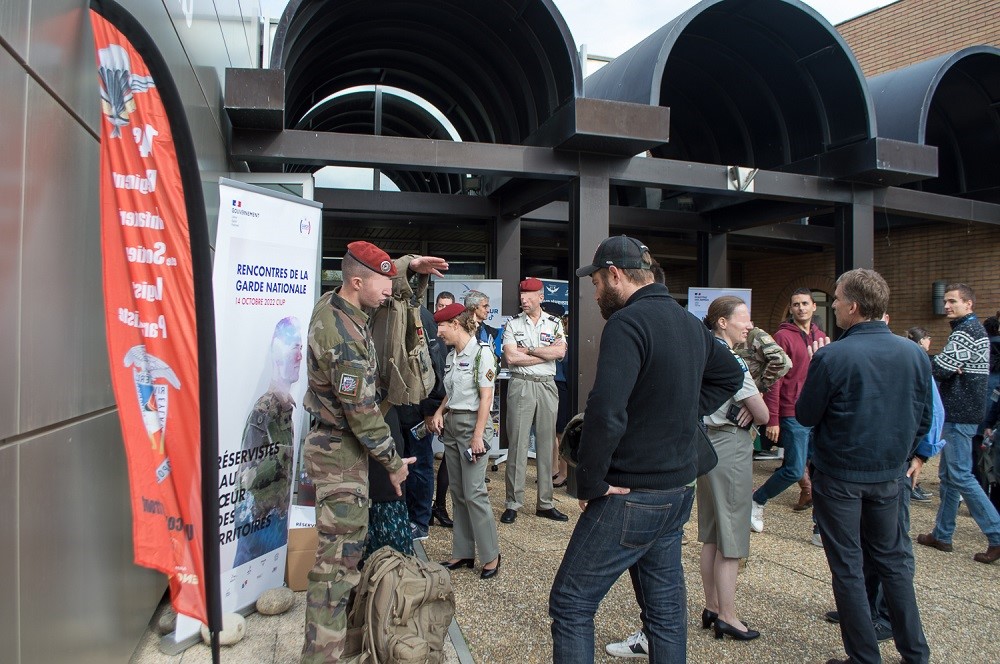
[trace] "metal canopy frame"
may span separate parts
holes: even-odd
[[[410,193],[316,191],[330,215],[361,220],[396,218],[424,228],[452,224],[448,241],[494,248],[487,260],[496,276],[511,284],[519,280],[526,239],[567,239],[570,272],[590,261],[598,244],[613,231],[676,238],[695,246],[701,285],[727,286],[729,246],[834,246],[836,271],[873,266],[875,215],[961,223],[1000,224],[1000,204],[920,190],[915,184],[938,176],[938,148],[922,140],[877,132],[874,103],[856,61],[837,31],[800,0],[704,0],[584,81],[572,37],[551,0],[443,0],[434,4],[406,0],[291,0],[280,22],[270,70],[230,70],[227,74],[225,109],[232,123],[230,156],[259,168],[306,170],[328,165],[373,168],[400,176]],[[459,132],[462,141],[445,140],[429,132],[381,131],[352,119],[363,98],[348,98],[325,110],[323,131],[308,130],[301,121],[331,94],[359,85],[390,85],[414,93],[438,108]],[[578,406],[591,381],[603,322],[594,306],[579,306],[594,295],[590,281],[570,279],[574,312],[571,369],[579,378]],[[479,178],[478,197],[417,191],[457,192],[453,178]],[[391,111],[401,126],[428,126],[411,108]],[[504,293],[503,312],[517,309],[515,288]],[[440,184],[422,187],[428,175]],[[819,224],[794,223],[807,216]]]

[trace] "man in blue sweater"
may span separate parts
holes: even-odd
[[[888,305],[889,289],[884,279],[873,270],[855,269],[838,278],[833,305],[837,325],[846,331],[838,341],[816,350],[795,409],[798,421],[813,428],[813,489],[814,513],[830,569],[844,647],[852,664],[878,664],[882,663],[865,589],[862,541],[882,583],[892,620],[893,638],[905,663],[923,664],[929,661],[929,649],[921,625],[913,584],[912,554],[899,525],[900,477],[919,440],[930,428],[933,409],[929,358],[917,345],[892,334],[881,319]],[[843,660],[831,659],[827,664],[837,664]]]
[[[594,613],[608,590],[626,569],[630,570],[652,662],[686,662],[687,612],[681,556],[681,531],[691,512],[694,481],[699,472],[696,426],[700,417],[715,410],[742,385],[743,372],[732,353],[715,341],[703,323],[677,305],[662,284],[653,283],[650,250],[634,238],[619,236],[602,241],[591,264],[576,271],[579,277],[591,276],[601,314],[607,321],[602,334],[594,387],[588,397],[579,450],[577,489],[583,512],[575,528],[552,587],[549,606],[556,664],[583,664],[594,661]]]
[[[989,341],[984,328],[973,312],[975,297],[973,290],[967,284],[957,283],[946,286],[944,308],[953,330],[943,350],[933,360],[933,374],[938,383],[946,414],[943,437],[948,443],[942,451],[939,472],[941,483],[941,499],[933,533],[917,535],[917,543],[946,552],[953,551],[952,539],[954,532],[960,496],[965,499],[971,515],[988,539],[988,550],[973,556],[975,561],[989,564],[1000,558],[1000,515],[972,474],[972,438],[985,414],[989,359]]]

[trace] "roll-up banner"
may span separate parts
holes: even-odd
[[[135,563],[168,575],[172,602],[177,612],[221,628],[217,607],[205,602],[216,586],[205,577],[204,525],[213,526],[210,515],[203,515],[202,454],[206,449],[215,458],[214,332],[208,274],[210,262],[203,201],[195,154],[178,95],[164,63],[145,31],[113,2],[93,2],[91,14],[103,120],[101,124],[100,209],[106,332],[112,380],[128,462],[132,511]]]
[[[238,612],[255,603],[262,591],[283,585],[286,558],[289,511],[298,446],[304,432],[306,419],[302,403],[307,386],[304,344],[319,282],[316,271],[321,243],[321,204],[233,180],[222,179],[213,281],[216,309],[219,428],[218,483],[220,569],[223,612]]]

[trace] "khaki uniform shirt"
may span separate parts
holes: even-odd
[[[444,385],[448,398],[448,409],[458,411],[477,412],[480,404],[480,387],[493,387],[496,376],[495,357],[489,344],[479,343],[473,337],[461,352],[454,348],[447,356],[444,377]]]
[[[744,378],[742,387],[716,411],[709,415],[704,417],[704,422],[708,427],[717,426],[735,426],[734,423],[726,418],[727,411],[731,405],[738,404],[754,395],[759,393],[752,376],[745,362],[734,351],[734,355],[744,372]]]
[[[315,307],[311,318],[308,339],[307,365],[309,386],[304,399],[304,406],[316,419],[319,427],[335,430],[346,438],[353,437],[391,473],[402,467],[402,460],[397,452],[389,429],[378,407],[376,358],[374,344],[368,328],[368,315],[337,295],[339,289],[322,296]]]
[[[532,323],[531,319],[523,312],[509,320],[504,329],[502,346],[516,346],[522,349],[534,348],[551,345],[560,340],[565,340],[565,333],[560,319],[551,315],[542,312],[537,324]],[[512,374],[517,374],[544,377],[554,377],[556,373],[556,360],[552,360],[531,366],[511,366],[510,370]]]

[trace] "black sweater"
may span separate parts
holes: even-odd
[[[703,323],[680,307],[662,284],[651,284],[636,291],[623,308],[609,317],[602,334],[595,384],[587,400],[577,468],[578,498],[588,500],[604,495],[610,485],[635,489],[671,489],[689,484],[698,476],[694,433],[699,417],[715,411],[743,385],[743,371],[731,352],[715,341]]]

